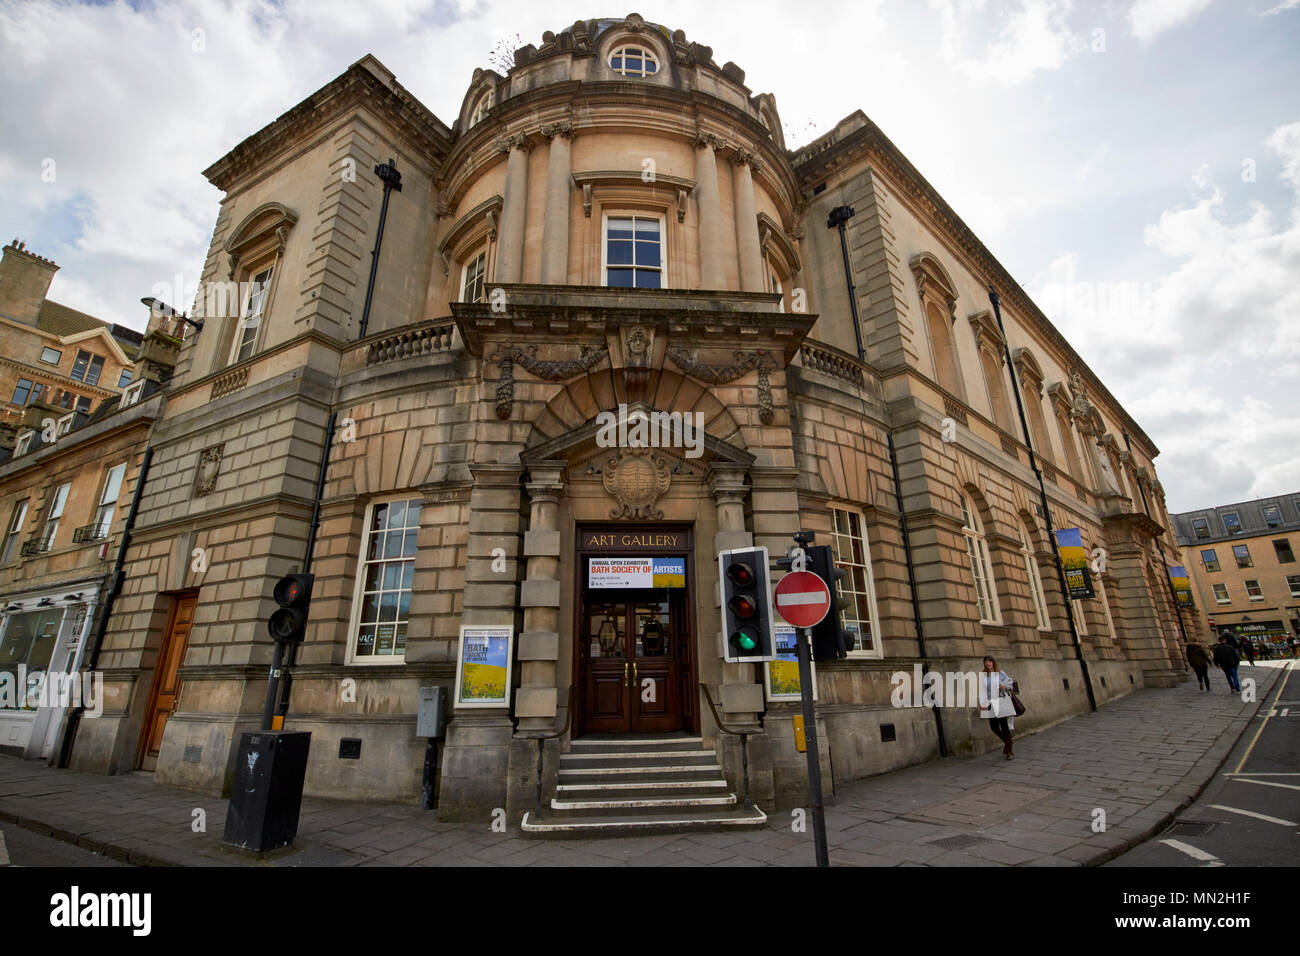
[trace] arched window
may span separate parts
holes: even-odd
[[[610,55],[609,64],[613,71],[625,77],[641,77],[653,75],[658,72],[658,60],[654,52],[645,46],[628,44],[617,47]]]
[[[963,493],[960,497],[963,522],[963,533],[967,550],[968,561],[975,584],[980,623],[1001,624],[1001,617],[991,562],[980,517],[968,496]]]
[[[1025,565],[1036,622],[1036,627],[1040,630],[1050,630],[1050,624],[1038,562],[1030,543],[1032,536],[1025,527],[1021,527],[1020,532],[1021,555]]]
[[[483,120],[488,112],[494,104],[494,95],[492,90],[488,89],[477,99],[471,113],[468,126],[473,127]]]

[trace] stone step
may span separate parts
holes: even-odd
[[[619,735],[602,737],[586,737],[573,740],[570,745],[572,753],[581,753],[590,751],[599,752],[611,750],[621,750],[632,751],[642,749],[701,750],[703,746],[703,737],[669,736],[654,737]]]
[[[715,750],[660,749],[639,751],[619,750],[560,754],[560,766],[578,765],[582,766],[608,762],[633,763],[664,760],[689,762],[703,758],[716,761],[717,757]]]
[[[764,826],[768,820],[765,813],[756,807],[748,811],[743,809],[717,810],[681,808],[681,812],[656,815],[641,813],[611,816],[558,814],[553,811],[541,817],[533,811],[526,812],[521,825],[522,834],[527,836],[564,838],[571,837],[622,836],[702,830],[713,830]]]
[[[649,811],[669,812],[688,807],[723,807],[736,808],[736,796],[733,792],[717,793],[666,792],[659,790],[641,792],[634,796],[620,795],[610,795],[604,792],[587,795],[565,795],[552,798],[551,808],[557,811],[585,813],[591,814],[595,811],[623,812],[634,808]]]
[[[676,762],[651,766],[629,766],[563,767],[558,771],[557,784],[584,783],[590,785],[608,782],[657,780],[666,781],[716,780],[722,777],[722,767],[717,764],[684,765]]]
[[[730,786],[724,779],[718,778],[682,779],[665,779],[660,777],[642,780],[620,779],[616,780],[575,782],[558,784],[556,788],[557,794],[578,795],[612,792],[637,792],[651,790],[694,792],[705,790],[727,790]]]

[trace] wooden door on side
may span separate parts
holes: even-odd
[[[196,593],[175,598],[159,656],[142,740],[140,769],[151,771],[155,769],[166,723],[175,710],[179,699],[180,689],[178,671],[184,658],[197,601]]]

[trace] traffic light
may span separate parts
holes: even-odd
[[[276,641],[299,642],[304,638],[314,579],[314,574],[290,574],[281,578],[274,587],[273,596],[279,607],[268,619],[268,631]]]
[[[728,662],[768,661],[774,659],[773,620],[769,584],[767,548],[761,547],[723,551],[719,553],[719,562],[723,633],[723,657]]]
[[[835,566],[830,545],[806,547],[807,570],[817,575],[827,584],[832,596],[830,608],[822,621],[811,629],[811,641],[814,660],[819,662],[844,658],[853,646],[854,638],[842,625],[842,610],[852,605],[851,601],[842,595],[838,582],[846,576],[846,572]]]

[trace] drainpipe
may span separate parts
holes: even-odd
[[[139,474],[119,546],[112,575],[110,588],[102,605],[100,618],[87,653],[83,669],[92,675],[96,669],[100,651],[114,605],[124,583],[124,562],[154,452],[153,446],[146,446]],[[64,730],[56,766],[61,769],[67,768],[84,707],[82,702],[70,713]]]
[[[375,172],[383,184],[383,196],[375,246],[372,252],[372,259],[358,338],[364,338],[367,333],[368,322],[382,241],[385,227],[386,215],[390,197],[392,190],[401,191],[401,174],[397,171],[394,159],[390,158],[387,164],[380,164],[375,167]]]
[[[923,676],[929,672],[928,659],[925,646],[918,594],[915,579],[909,532],[901,494],[901,485],[896,455],[891,431],[887,429],[886,434],[894,485],[894,490],[900,521],[900,531],[904,547],[904,554]],[[865,363],[865,356],[856,301],[856,295],[847,248],[845,223],[856,214],[852,207],[842,205],[831,210],[826,227],[838,229],[844,267],[848,296],[859,360]],[[931,706],[936,725],[940,757],[948,756],[941,712],[937,706]]]
[[[988,288],[989,297],[1004,343],[1005,360],[1009,371],[1021,425],[1029,455],[1030,466],[1037,480],[1048,540],[1052,548],[1058,573],[1058,580],[1078,661],[1080,665],[1091,710],[1096,712],[1097,706],[1088,666],[1084,657],[1074,618],[1066,580],[1055,537],[1044,480],[1035,455],[1029,427],[1000,310],[1000,297],[991,283]]]

